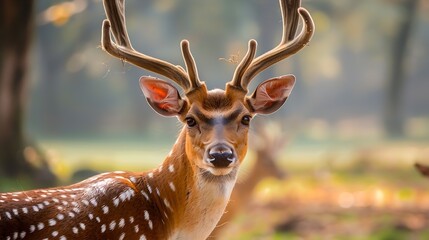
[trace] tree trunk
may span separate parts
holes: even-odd
[[[0,147],[0,173],[10,177],[17,176],[20,170],[24,165],[22,150],[23,146],[23,124],[22,124],[26,85],[29,47],[31,41],[33,25],[33,1],[25,1],[5,0],[0,3],[1,14],[0,31],[4,34],[0,40]]]
[[[391,65],[390,73],[388,81],[387,92],[385,118],[385,126],[387,134],[392,137],[399,137],[403,135],[403,123],[404,119],[401,115],[401,109],[400,109],[403,92],[405,63],[407,50],[407,46],[411,36],[411,31],[417,6],[418,0],[404,0],[401,6],[404,12],[404,16],[399,25],[398,28],[397,34],[392,46]]]
[[[8,0],[4,0],[0,2],[0,31],[3,35],[0,39],[0,177],[17,177],[25,174],[35,181],[40,185],[52,185],[55,179],[55,177],[49,169],[46,159],[34,145],[26,142],[23,129],[23,117],[26,100],[28,79],[29,51],[32,40],[34,25],[34,1],[28,0],[24,1]],[[31,151],[39,155],[39,165],[35,167],[25,160],[24,153],[24,148],[29,145],[33,145]]]

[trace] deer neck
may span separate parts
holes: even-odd
[[[165,223],[170,234],[170,239],[206,239],[221,217],[227,204],[236,180],[236,176],[223,179],[208,179],[202,175],[191,159],[189,159],[185,152],[186,140],[186,129],[184,128],[181,132],[174,146],[160,167],[152,171],[147,173],[147,183],[154,195],[159,197],[155,202],[159,205],[158,209],[167,209],[159,214],[165,215]],[[148,186],[142,186],[143,189],[148,189]]]

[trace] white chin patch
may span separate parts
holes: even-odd
[[[214,175],[216,176],[220,176],[229,174],[234,169],[232,168],[214,168],[210,167],[209,169],[208,167],[209,172]]]

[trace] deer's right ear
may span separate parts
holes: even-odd
[[[274,112],[282,106],[289,96],[292,90],[295,83],[295,77],[292,75],[286,75],[284,76],[278,77],[267,80],[258,85],[255,91],[252,96],[247,99],[249,105],[251,106],[254,113],[263,114],[269,114]]]
[[[140,86],[148,102],[153,109],[158,113],[164,116],[177,116],[180,112],[185,104],[185,100],[181,99],[179,92],[172,84],[156,78],[150,77],[141,77],[139,83],[140,81]]]

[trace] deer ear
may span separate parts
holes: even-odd
[[[158,113],[164,116],[175,116],[179,114],[183,107],[185,103],[185,101],[181,99],[180,95],[177,89],[171,84],[162,80],[156,78],[150,77],[140,77],[140,86],[150,106]]]
[[[252,96],[247,98],[247,101],[253,110],[254,113],[263,114],[269,114],[274,112],[278,110],[288,98],[292,90],[295,83],[295,77],[292,75],[283,76],[267,80],[258,85]]]

